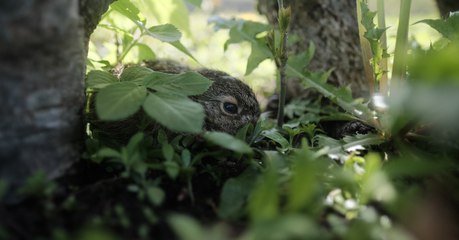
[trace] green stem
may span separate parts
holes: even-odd
[[[388,94],[388,79],[387,75],[388,65],[388,60],[384,55],[381,61],[381,65],[382,75],[379,84],[379,88],[380,92],[383,96],[387,96]],[[378,26],[378,28],[382,29],[386,29],[385,12],[385,7],[384,0],[378,0],[377,3]],[[385,30],[383,34],[381,37],[381,46],[385,52],[386,50],[387,52],[387,35]]]
[[[369,44],[368,40],[364,38],[365,29],[362,23],[362,12],[361,8],[362,0],[356,0],[357,17],[360,43],[362,54],[362,59],[364,67],[365,77],[367,80],[368,86],[371,92],[371,94],[373,94],[376,82],[375,76],[370,62],[373,57],[370,44]]]
[[[287,16],[285,16],[284,12],[285,10],[283,6],[283,0],[278,0],[279,10],[278,14],[279,22],[279,26],[281,34],[281,39],[279,49],[276,53],[276,64],[279,71],[280,88],[278,108],[277,119],[277,126],[281,128],[284,123],[284,112],[286,96],[286,67],[288,59],[287,51],[288,29],[288,25],[289,24],[285,25],[280,22],[286,22]]]
[[[400,5],[400,9],[399,24],[398,26],[396,43],[394,57],[394,63],[392,76],[391,83],[391,90],[397,89],[398,81],[403,81],[406,77],[406,64],[408,44],[408,38],[409,24],[411,4],[411,0],[401,0]]]
[[[135,39],[131,42],[129,44],[123,51],[121,55],[117,58],[117,63],[121,63],[126,56],[130,51],[140,40],[143,36],[145,31],[141,30],[142,31],[139,37]]]

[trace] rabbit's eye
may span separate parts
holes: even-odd
[[[222,110],[227,113],[231,115],[234,115],[238,113],[238,106],[236,104],[229,102],[223,102],[222,106]]]

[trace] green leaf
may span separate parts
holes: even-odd
[[[165,25],[160,25],[154,26],[148,29],[147,33],[148,35],[157,39],[164,42],[172,42],[179,41],[182,35],[181,33],[174,25],[170,24],[163,24]]]
[[[176,162],[172,161],[165,161],[164,163],[165,169],[169,177],[172,177],[170,178],[174,179],[178,176],[180,168],[179,166]]]
[[[100,90],[96,97],[96,110],[98,117],[102,120],[121,120],[126,118],[137,112],[139,110],[143,103],[147,94],[146,88],[135,84],[130,82],[118,82],[120,83],[113,84]]]
[[[452,41],[454,41],[459,40],[459,12],[455,12],[457,13],[454,13],[448,18],[444,20],[443,19],[439,19],[435,20],[431,19],[422,20],[416,23],[424,23],[428,25],[436,30],[445,37]]]
[[[371,126],[375,127],[373,115],[371,110],[366,106],[357,100],[355,100],[350,96],[349,91],[345,90],[342,88],[337,88],[327,83],[323,83],[323,79],[316,79],[312,78],[305,73],[303,68],[297,69],[287,63],[287,75],[291,77],[296,77],[301,79],[302,83],[305,87],[311,87],[317,90],[321,94],[335,103],[349,113],[353,115],[362,121]],[[326,75],[329,73],[325,73],[325,77]]]
[[[227,149],[231,150],[238,153],[244,154],[248,154],[252,153],[252,149],[247,144],[247,143],[238,139],[233,136],[223,132],[207,132],[204,134],[204,138],[209,142],[224,148]]]
[[[248,168],[239,176],[235,178],[228,179],[225,183],[222,189],[218,211],[219,216],[222,218],[229,219],[227,218],[233,219],[238,217],[242,214],[245,209],[245,203],[249,194],[252,190],[255,184],[258,175],[253,168]]]
[[[116,1],[110,5],[111,9],[112,9],[120,13],[124,16],[128,18],[135,23],[140,23],[141,21],[139,14],[140,12],[138,8],[128,0],[118,0]]]
[[[181,154],[182,165],[185,167],[189,167],[191,163],[191,154],[189,150],[188,149],[184,149]]]
[[[165,0],[157,1],[145,0],[140,1],[136,1],[137,6],[142,9],[142,13],[148,16],[154,17],[160,24],[164,24],[168,23],[172,24],[176,26],[181,30],[187,33],[190,33],[189,20],[189,13],[186,5],[183,0]]]
[[[143,141],[144,137],[144,133],[140,132],[137,133],[131,137],[126,147],[127,151],[130,156],[135,155],[138,150],[138,148],[141,142]]]
[[[258,67],[260,63],[267,59],[273,58],[272,57],[272,55],[269,49],[266,44],[264,39],[257,39],[256,43],[252,43],[251,48],[251,53],[247,62],[246,70],[245,75],[249,75],[252,71]]]
[[[261,133],[261,135],[266,137],[270,139],[279,144],[280,144],[281,148],[284,149],[284,150],[289,148],[290,146],[290,144],[287,139],[282,136],[276,129],[272,129],[270,130],[266,130]]]
[[[322,150],[317,153],[324,154],[347,154],[346,151],[355,147],[377,145],[382,143],[385,141],[383,137],[375,134],[366,134],[364,135],[358,134],[354,136],[345,136],[342,140],[338,140],[322,135],[317,135],[318,146],[325,148]]]
[[[134,46],[137,47],[138,53],[138,57],[137,61],[140,62],[147,60],[152,60],[156,59],[156,55],[154,52],[148,45],[140,43],[138,43]]]
[[[192,218],[184,215],[170,215],[168,218],[168,222],[171,226],[175,233],[178,237],[177,239],[186,240],[195,240],[206,239],[204,232],[204,229],[200,226],[198,222]]]
[[[168,144],[164,144],[163,146],[162,144],[162,149],[163,157],[164,157],[166,161],[172,161],[174,154],[174,150],[172,146],[173,145]]]
[[[114,149],[110,148],[102,148],[97,152],[97,156],[99,157],[103,157],[112,158],[121,159],[122,157],[120,152]]]
[[[187,96],[194,95],[199,95],[205,92],[212,85],[212,81],[206,78],[200,74],[195,72],[189,72],[178,74],[170,74],[158,72],[154,72],[145,77],[144,80],[146,86],[155,90],[159,92],[171,94],[183,95]]]
[[[301,150],[295,152],[293,160],[292,171],[293,175],[289,185],[287,209],[294,211],[297,211],[306,206],[310,203],[313,196],[316,190],[317,181],[316,173],[320,172],[316,165],[312,162],[313,158],[312,154],[308,146],[304,146]],[[319,170],[325,170],[324,168]]]
[[[159,93],[149,94],[143,105],[143,108],[148,115],[164,126],[174,131],[196,133],[201,132],[205,116],[203,107],[199,104],[185,97],[181,96]]]
[[[163,190],[162,189],[155,186],[148,186],[146,190],[147,195],[151,203],[156,206],[160,206],[164,201],[165,198],[165,194]]]
[[[197,62],[198,62],[196,58],[190,53],[188,49],[184,46],[183,45],[180,41],[174,41],[176,42],[171,42],[170,44],[180,51],[188,56]]]
[[[188,2],[193,5],[197,7],[201,7],[202,1],[203,0],[185,0]]]
[[[124,69],[120,77],[120,81],[123,82],[127,81],[136,83],[136,84],[140,82],[141,84],[143,81],[142,77],[143,78],[148,75],[154,72],[154,71],[148,68],[140,66],[134,66]]]
[[[265,24],[251,21],[235,20],[234,19],[228,20],[218,17],[214,17],[209,19],[209,23],[214,24],[214,30],[225,29],[230,29],[229,35],[229,39],[225,43],[224,47],[225,51],[230,44],[239,43],[246,41],[250,42],[252,47],[251,53],[248,60],[246,68],[246,75],[250,74],[260,63],[266,59],[271,58],[272,54],[268,47],[267,48],[265,37],[259,38],[256,36],[271,29],[270,26]]]
[[[309,64],[313,57],[315,53],[315,44],[311,41],[308,48],[308,50],[295,55],[289,56],[288,63],[288,65],[292,67],[294,69],[300,70],[304,70]]]
[[[104,71],[98,70],[94,70],[90,72],[87,74],[86,85],[87,88],[100,89],[110,85],[114,83],[118,82],[118,79],[110,73]]]
[[[278,175],[275,169],[269,168],[263,175],[259,180],[254,190],[251,194],[249,198],[248,208],[250,215],[251,219],[256,222],[265,221],[274,219],[278,216],[279,212],[279,206],[278,183]]]
[[[269,25],[257,22],[251,21],[241,21],[236,25],[232,26],[230,29],[229,37],[230,37],[225,44],[225,50],[229,44],[238,43],[240,43],[244,41],[248,41],[252,43],[256,43],[257,35],[263,32],[269,31],[271,28]],[[238,20],[233,20],[236,21]]]

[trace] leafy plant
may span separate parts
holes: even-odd
[[[201,105],[189,99],[188,96],[202,94],[210,87],[211,81],[199,74],[194,72],[188,72],[180,74],[169,74],[156,72],[144,67],[135,66],[124,70],[119,79],[117,79],[108,72],[95,71],[88,74],[87,82],[87,86],[98,91],[95,101],[95,109],[100,119],[113,121],[125,119],[139,111],[142,108],[148,116],[159,123],[172,130],[195,133],[201,132],[205,114]]]

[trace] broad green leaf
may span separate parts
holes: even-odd
[[[219,146],[233,151],[239,153],[244,154],[248,154],[252,153],[252,149],[248,146],[246,142],[243,141],[238,139],[233,136],[223,132],[207,132],[204,134],[204,138],[209,142]]]
[[[257,35],[263,32],[265,32],[271,29],[269,25],[257,22],[249,21],[243,21],[241,26],[240,24],[239,24],[235,26],[231,27],[229,34],[229,38],[225,44],[225,50],[229,44],[238,43],[240,43],[244,41],[249,41],[249,42],[257,44],[256,39],[257,39]]]
[[[147,32],[148,35],[157,39],[164,42],[172,42],[179,41],[182,35],[181,33],[174,25],[170,24],[163,24],[165,25],[160,25],[154,26],[148,29]]]
[[[204,230],[196,220],[188,216],[182,215],[170,215],[167,220],[168,220],[169,225],[171,226],[175,233],[178,237],[177,239],[186,240],[195,240],[206,239]]]
[[[172,146],[173,145],[168,144],[164,144],[163,146],[162,144],[162,149],[163,157],[164,157],[166,161],[172,161],[174,154],[174,150]]]
[[[144,133],[140,132],[137,133],[131,137],[126,147],[126,149],[129,155],[134,155],[138,150],[138,148],[140,144],[144,139]]]
[[[139,16],[140,11],[139,10],[130,0],[118,0],[116,1],[110,5],[111,9],[112,9],[120,13],[124,16],[128,18],[135,23],[140,23],[141,21],[140,17]]]
[[[96,97],[96,110],[98,117],[102,120],[121,120],[130,116],[138,111],[142,105],[144,101],[147,94],[146,88],[135,84],[130,82],[120,82],[106,87],[100,90]]]
[[[251,21],[235,20],[228,20],[218,17],[214,17],[209,19],[209,23],[214,24],[214,30],[225,29],[230,29],[229,35],[229,39],[225,42],[224,49],[226,50],[229,45],[235,43],[240,43],[246,41],[250,42],[252,47],[251,53],[248,60],[246,68],[246,75],[250,74],[260,63],[266,59],[271,58],[272,54],[268,47],[267,47],[265,38],[258,38],[257,35],[264,32],[270,30],[270,26],[265,24]]]
[[[90,72],[87,74],[86,85],[87,88],[100,89],[110,85],[119,82],[117,78],[111,74],[107,72],[99,70],[94,70]]]
[[[154,71],[148,68],[140,66],[134,66],[124,69],[120,77],[120,81],[123,82],[127,82],[125,81],[132,82],[138,84],[143,82],[143,78],[148,75],[154,72]]]
[[[315,44],[311,41],[308,48],[308,50],[295,55],[289,56],[288,63],[288,65],[292,67],[293,69],[304,70],[309,64],[313,57],[315,53]]]
[[[149,17],[154,17],[160,24],[164,24],[168,23],[172,24],[176,26],[181,30],[187,33],[190,33],[189,20],[189,13],[187,8],[183,0],[163,0],[159,1],[145,0],[136,1],[137,6],[142,9],[142,13]]]
[[[448,18],[444,20],[442,19],[432,20],[434,19],[428,19],[419,21],[418,23],[424,23],[428,25],[436,30],[445,37],[452,41],[456,41],[459,40],[459,12],[455,12],[457,13],[454,13]]]
[[[164,126],[174,131],[197,133],[201,132],[205,116],[203,107],[199,104],[185,97],[181,96],[166,94],[158,92],[150,94],[145,101],[143,108],[148,115]]]
[[[218,211],[219,216],[226,219],[231,218],[237,218],[242,214],[245,209],[245,204],[247,199],[255,184],[258,175],[254,168],[248,168],[239,176],[235,178],[228,179],[225,183],[222,189]]]
[[[267,59],[273,58],[272,57],[272,55],[269,49],[266,44],[264,39],[257,39],[256,44],[252,42],[251,53],[248,59],[246,69],[245,75],[246,75],[250,74],[253,70],[257,68],[260,63]]]
[[[170,74],[158,72],[153,72],[144,78],[144,82],[146,86],[155,90],[159,92],[171,94],[190,96],[193,95],[198,95],[203,93],[212,85],[212,81],[206,78],[200,74],[195,72],[189,72],[178,74]]]
[[[135,47],[136,47],[138,51],[138,55],[137,62],[141,62],[147,60],[152,60],[156,59],[156,55],[154,52],[148,45],[140,43],[137,43]]]

